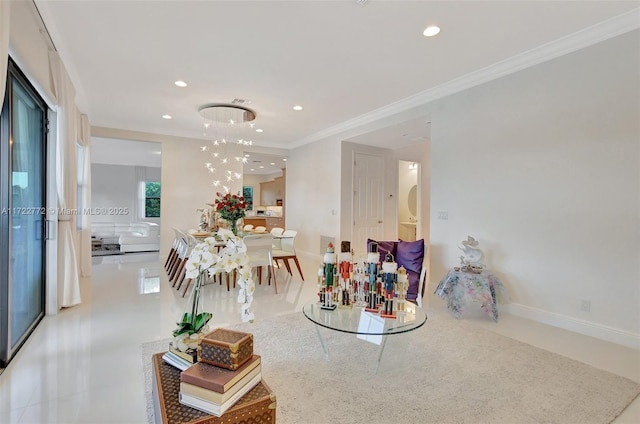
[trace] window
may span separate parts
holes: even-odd
[[[242,194],[245,199],[245,204],[246,202],[248,206],[248,210],[253,210],[253,187],[251,186],[243,186],[243,189]]]
[[[160,197],[161,193],[160,182],[147,181],[145,184],[145,217],[149,218],[152,217],[160,217]]]

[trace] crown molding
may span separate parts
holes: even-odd
[[[415,108],[445,97],[539,64],[584,48],[617,36],[640,28],[640,7],[540,46],[442,84],[338,124],[299,140],[293,147],[298,147],[336,135]]]

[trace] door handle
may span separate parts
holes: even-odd
[[[51,220],[46,220],[45,223],[45,239],[48,240],[53,240],[56,238],[55,235],[55,230],[56,228],[54,224],[56,222]]]

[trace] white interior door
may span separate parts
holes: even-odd
[[[384,177],[384,161],[381,155],[355,152],[353,170],[354,180],[354,188],[353,233],[351,246],[358,257],[366,254],[366,242],[368,238],[380,240],[383,234]]]

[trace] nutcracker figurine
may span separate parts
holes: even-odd
[[[387,253],[381,267],[382,269],[382,281],[384,286],[383,290],[384,294],[384,310],[382,316],[389,318],[395,318],[394,310],[393,306],[397,281],[397,263],[393,261],[393,257],[391,253]]]
[[[372,312],[378,312],[378,294],[377,290],[378,286],[377,284],[378,280],[378,264],[379,260],[378,247],[377,243],[371,243],[369,247],[369,251],[367,255],[367,264],[366,264],[368,275],[368,305],[366,310]]]
[[[321,307],[323,309],[334,310],[338,306],[333,301],[334,280],[337,276],[336,271],[336,259],[334,251],[334,247],[332,243],[329,243],[324,257],[324,264],[323,268],[324,270],[324,301]]]
[[[397,311],[398,315],[406,315],[406,296],[408,289],[409,284],[408,277],[406,270],[402,265],[397,272],[397,295],[398,299],[397,306]]]
[[[341,250],[339,268],[339,272],[340,280],[339,280],[341,295],[341,303],[343,306],[347,306],[351,304],[351,300],[353,293],[350,293],[351,289],[351,280],[353,269],[353,255],[351,251],[349,242],[342,241],[341,246]]]

